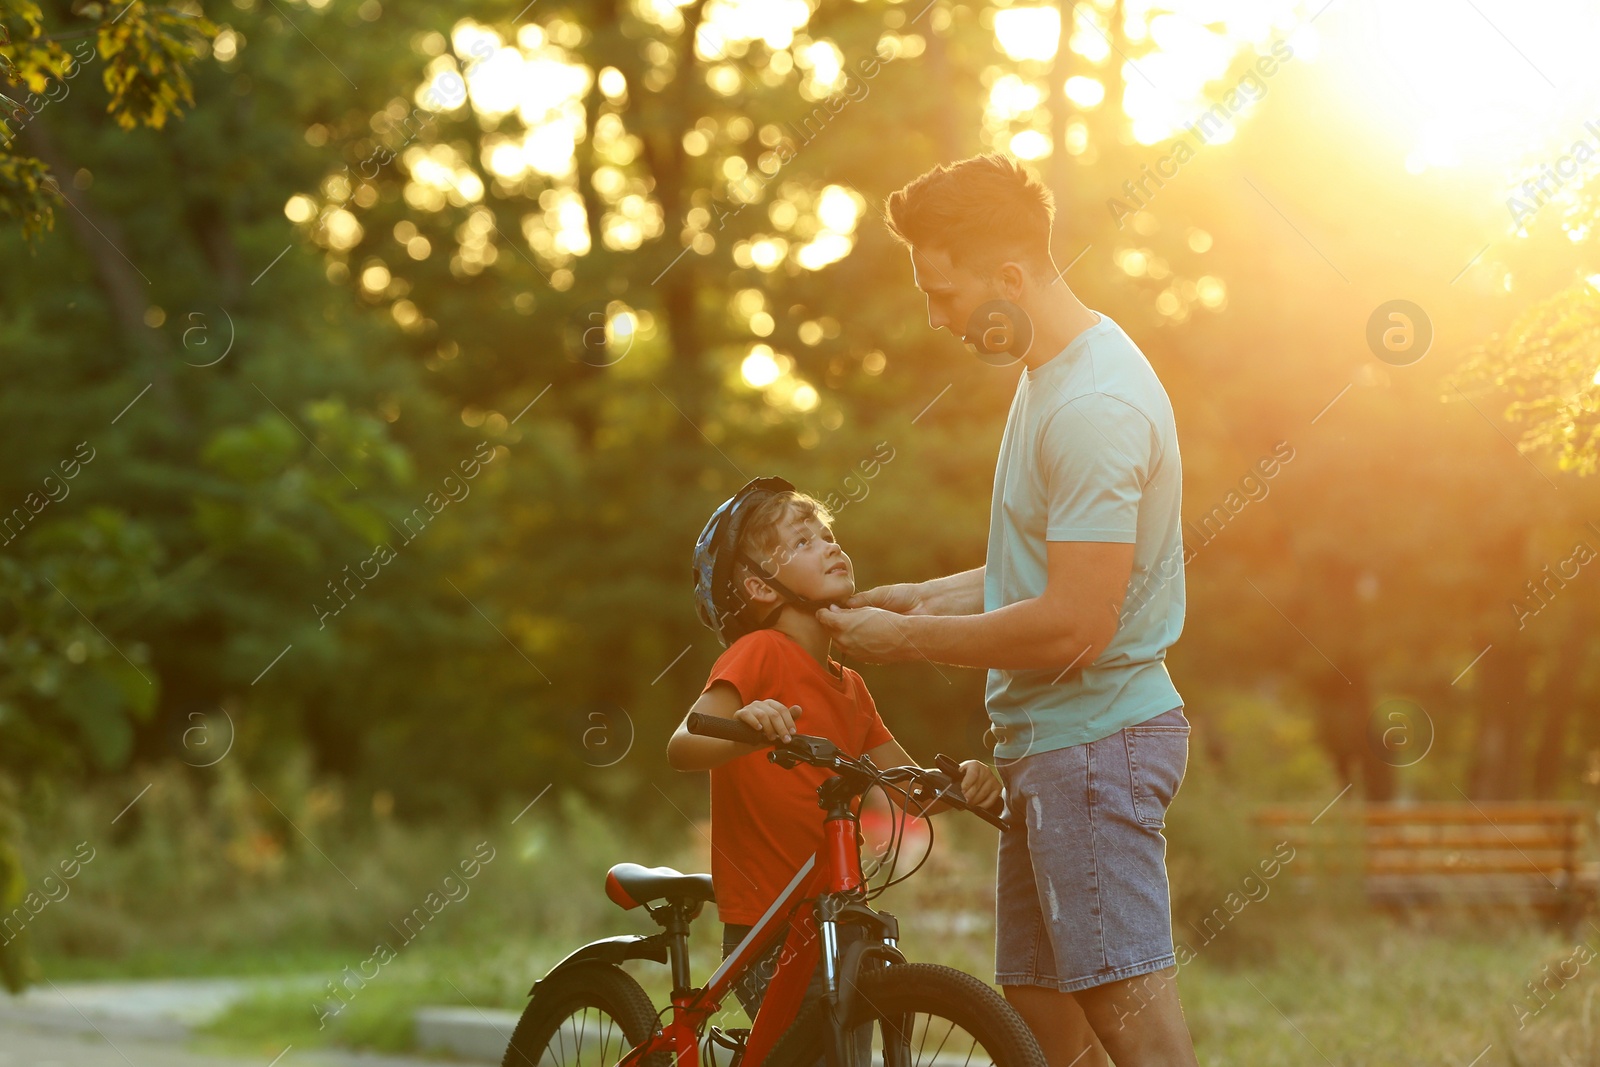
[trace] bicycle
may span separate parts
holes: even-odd
[[[948,967],[908,962],[898,947],[899,929],[894,915],[871,908],[867,901],[916,873],[932,851],[932,838],[916,868],[895,879],[908,804],[922,812],[935,803],[970,811],[1006,831],[1009,821],[967,803],[956,785],[960,772],[955,762],[940,754],[935,768],[877,768],[868,757],[850,758],[825,738],[800,734],[777,744],[736,720],[690,714],[689,732],[770,747],[767,759],[790,770],[802,763],[835,771],[816,791],[825,817],[823,843],[702,988],[692,985],[688,954],[688,925],[714,897],[710,876],[625,863],[612,867],[606,878],[606,895],[626,911],[643,905],[661,932],[604,938],[571,953],[534,984],[503,1059],[503,1067],[558,1067],[592,1063],[600,1067],[699,1067],[702,1039],[709,1064],[714,1061],[713,1044],[732,1053],[730,1067],[896,1067],[992,1064],[996,1067],[1045,1067],[1044,1055],[1022,1018],[988,983]],[[862,871],[858,819],[861,800],[877,788],[904,798],[882,865],[889,870],[884,884],[872,889]],[[761,1007],[748,1030],[706,1026],[739,979],[782,939],[784,945]],[[669,964],[672,988],[670,1006],[658,1013],[637,981],[619,965],[635,958]],[[821,958],[825,995],[804,1007],[805,991]]]

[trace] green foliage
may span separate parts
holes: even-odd
[[[182,106],[195,104],[188,65],[207,53],[201,42],[216,36],[218,26],[195,13],[177,11],[169,7],[152,7],[139,0],[134,0],[129,10],[119,11],[111,23],[98,28],[99,54],[107,62],[101,78],[110,97],[106,110],[124,130],[145,125],[159,130]]]
[[[0,9],[0,84],[11,91],[0,94],[0,105],[5,112],[4,145],[0,147],[0,220],[18,220],[24,237],[31,240],[53,227],[54,206],[62,197],[45,163],[22,149],[9,123],[15,123],[24,131],[49,104],[70,94],[70,82],[87,64],[102,61],[101,81],[109,96],[105,110],[123,130],[144,126],[159,129],[184,106],[195,103],[189,67],[206,52],[205,44],[219,28],[200,14],[197,3],[190,11],[133,0],[120,6],[97,2],[72,4],[72,15],[96,23],[87,33],[51,34],[42,7],[31,0],[19,0]],[[70,53],[61,42],[87,38],[94,42],[87,52],[75,45]]]
[[[819,7],[807,34],[834,40],[853,71],[889,37],[906,49],[765,184],[728,179],[772,170],[772,137],[821,108],[758,42],[730,60],[742,77],[732,96],[707,84],[718,62],[694,51],[698,2],[653,20],[624,4],[512,5],[476,14],[507,43],[531,27],[567,61],[622,73],[626,94],[584,93],[571,174],[497,175],[486,161],[530,132],[523,115],[413,107],[431,72],[475,60],[450,39],[456,13],[391,3],[372,25],[351,6],[228,5],[226,28],[140,3],[81,15],[65,50],[36,4],[5,8],[14,92],[59,151],[58,175],[27,154],[28,128],[1,155],[0,296],[1,507],[33,514],[0,550],[0,768],[32,790],[118,784],[72,819],[103,826],[145,783],[120,776],[180,756],[197,716],[227,711],[237,736],[223,764],[155,773],[156,786],[119,824],[138,844],[105,856],[112,885],[148,884],[145,905],[88,892],[44,947],[54,958],[103,945],[138,958],[181,936],[220,954],[279,938],[365,947],[373,915],[250,784],[257,783],[303,828],[387,908],[453,852],[436,818],[473,825],[540,794],[595,811],[578,836],[527,829],[523,847],[597,863],[612,827],[642,810],[703,812],[704,780],[668,772],[660,752],[720,649],[694,618],[686,561],[705,515],[748,476],[778,472],[818,495],[846,494],[837,530],[865,586],[959,571],[982,561],[994,453],[1016,379],[930,331],[904,256],[875,215],[882,196],[930,166],[1003,143],[980,115],[999,57],[978,5],[936,5],[915,28],[902,4]],[[1574,516],[1598,514],[1594,487],[1550,470],[1560,494],[1474,414],[1436,404],[1445,348],[1413,369],[1382,366],[1359,349],[1369,295],[1441,273],[1427,254],[1461,229],[1448,205],[1404,202],[1361,161],[1281,152],[1306,127],[1287,71],[1268,104],[1124,229],[1110,221],[1102,197],[1146,160],[1126,136],[1115,63],[1101,67],[1109,105],[1067,117],[1087,127],[1082,154],[1059,158],[1057,257],[1076,293],[1127,328],[1167,383],[1184,443],[1189,618],[1168,663],[1197,730],[1196,764],[1171,833],[1179,914],[1204,917],[1262,856],[1247,815],[1258,799],[1352,795],[1577,795],[1600,720],[1572,713],[1600,689],[1593,596],[1567,592],[1514,643],[1507,601],[1573,540]],[[914,754],[983,755],[982,673],[919,664],[864,668],[885,717]],[[1519,334],[1521,403],[1575,450],[1593,442],[1587,393],[1541,408],[1584,368],[1595,298],[1576,288]],[[848,255],[816,271],[785,255],[768,271],[744,255],[755,240],[809,241],[829,187],[861,209]],[[1369,729],[1379,699],[1411,696],[1433,716],[1439,743],[1415,769],[1386,762]],[[554,859],[531,878],[507,928],[592,922]],[[1510,316],[1466,279],[1431,296],[1439,322],[1481,337]],[[1278,930],[1277,897],[1230,929],[1215,955],[1257,960]],[[64,498],[36,508],[43,478],[87,439],[102,451]],[[1281,440],[1297,454],[1243,512],[1222,505]],[[1415,223],[1418,240],[1373,251],[1334,244],[1356,217],[1377,232]],[[788,360],[782,386],[751,388],[739,367],[757,343]],[[63,92],[93,43],[112,106]],[[1363,282],[1344,288],[1283,224],[1287,218]],[[80,209],[46,239],[49,182],[60,179]],[[421,181],[417,152],[450,163],[451,188]],[[230,44],[198,60],[185,35],[225,30]],[[551,235],[580,209],[587,253]],[[857,472],[883,441],[896,457],[865,484]],[[584,347],[598,312],[619,352]],[[387,793],[393,822],[356,814]],[[586,747],[598,721],[615,747]],[[1199,278],[1226,302],[1194,300]],[[1221,506],[1226,528],[1200,532]]]
[[[0,915],[8,915],[23,902],[27,887],[27,876],[24,862],[17,844],[23,837],[15,787],[8,777],[0,775]],[[28,982],[33,962],[27,951],[29,940],[27,931],[23,930],[20,937],[6,937],[0,944],[0,983],[11,993],[20,992]]]
[[[1451,387],[1472,389],[1476,395],[1510,396],[1504,413],[1508,421],[1527,423],[1518,447],[1532,454],[1555,454],[1559,468],[1588,476],[1600,469],[1600,362],[1595,355],[1600,346],[1600,275],[1595,275],[1542,300],[1518,317],[1505,331],[1474,351],[1472,358],[1461,367]]]
[[[118,768],[131,755],[135,723],[149,718],[158,704],[159,682],[145,645],[132,642],[117,646],[98,629],[92,619],[126,609],[152,594],[161,550],[146,527],[107,507],[96,507],[82,515],[53,521],[46,519],[22,541],[21,548],[0,557],[0,587],[7,597],[0,607],[0,644],[8,668],[0,677],[0,738],[10,766],[34,772]]]
[[[53,227],[53,199],[45,192],[51,180],[46,166],[37,159],[12,157],[0,155],[0,221],[17,222],[24,237],[33,238]],[[0,105],[15,111],[12,101],[0,94]]]

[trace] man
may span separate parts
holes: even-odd
[[[1091,1067],[1110,1058],[1119,1067],[1197,1064],[1178,996],[1162,825],[1186,767],[1189,727],[1163,659],[1183,628],[1184,600],[1180,522],[1181,466],[1173,414],[1165,390],[1136,344],[1109,318],[1086,307],[1061,280],[1048,252],[1054,197],[1028,170],[992,153],[933,169],[887,198],[889,229],[909,248],[916,285],[927,294],[930,326],[958,332],[985,353],[1008,345],[1023,364],[997,461],[986,563],[980,568],[920,583],[880,586],[818,613],[844,654],[877,662],[919,659],[989,669],[986,700],[1013,830],[1001,836],[998,861],[996,979],[1038,1037],[1052,1067]]]

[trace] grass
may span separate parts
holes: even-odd
[[[1198,957],[1180,972],[1180,986],[1202,1064],[1410,1067],[1420,1063],[1498,1065],[1594,1063],[1600,1050],[1593,1009],[1600,985],[1587,973],[1553,994],[1542,1012],[1523,1019],[1512,1006],[1545,965],[1569,956],[1572,944],[1534,926],[1486,935],[1466,928],[1431,929],[1375,916],[1363,923],[1306,927],[1303,938],[1281,946],[1273,960],[1246,966]],[[241,1003],[208,1029],[234,1049],[271,1056],[289,1042],[302,1049],[333,1043],[393,1052],[411,1048],[411,1014],[422,1005],[460,1004],[520,1010],[529,985],[570,944],[512,939],[482,951],[418,946],[355,995],[326,1031],[316,1026],[317,989],[261,996]],[[987,927],[967,937],[917,936],[912,914],[906,913],[904,948],[914,959],[946,963],[985,977],[993,976]],[[649,962],[628,965],[659,1006],[666,1001],[665,969]],[[702,979],[715,966],[714,919],[705,925],[693,972]],[[719,1021],[724,1026],[745,1024],[736,1007]]]
[[[201,790],[182,772],[142,771],[139,786],[109,798],[75,796],[32,821],[27,860],[37,870],[87,837],[99,850],[61,902],[52,904],[28,930],[41,966],[52,980],[189,976],[307,976],[241,1001],[207,1028],[206,1042],[270,1059],[284,1049],[336,1045],[396,1053],[413,1047],[412,1014],[426,1004],[521,1010],[531,983],[569,951],[593,937],[655,929],[642,912],[621,913],[600,892],[605,869],[621,859],[707,870],[707,842],[677,811],[632,827],[596,814],[587,802],[555,793],[517,822],[518,804],[488,818],[409,826],[334,791],[288,780],[261,782],[299,832],[225,776]],[[1274,877],[1261,874],[1275,844],[1250,832],[1249,803],[1194,766],[1168,822],[1169,860],[1178,937],[1198,952],[1180,971],[1180,987],[1202,1064],[1502,1067],[1600,1063],[1600,927],[1562,935],[1516,917],[1389,917],[1367,913],[1345,885],[1299,891],[1306,865],[1289,862]],[[945,816],[927,867],[876,903],[900,917],[906,954],[992,979],[994,835],[976,821]],[[695,926],[694,975],[703,979],[719,962],[720,926],[710,908]],[[346,986],[342,1009],[321,1027],[318,1013],[336,1003],[329,985],[360,969],[383,943],[394,958]],[[658,1006],[666,1002],[666,969],[647,962],[628,965]],[[1251,900],[1208,939],[1198,927],[1233,893]],[[108,841],[105,821],[152,777],[156,784]],[[495,856],[467,878],[461,864],[484,841]],[[437,914],[401,931],[433,893]],[[1574,949],[1584,936],[1596,955],[1574,970]],[[741,1025],[743,1013],[733,1006],[722,1025]],[[1565,966],[1566,979],[1529,992]]]
[[[1487,1067],[1600,1063],[1600,1034],[1594,1012],[1599,984],[1587,973],[1550,995],[1544,1011],[1525,1019],[1511,1006],[1527,993],[1522,983],[1537,980],[1544,965],[1569,957],[1573,945],[1536,926],[1486,934],[1461,927],[1432,929],[1376,916],[1361,923],[1307,927],[1301,939],[1280,946],[1273,960],[1246,966],[1198,957],[1180,972],[1180,987],[1202,1065],[1412,1067],[1421,1064]],[[313,1005],[317,990],[261,996],[241,1003],[208,1029],[233,1049],[272,1056],[289,1042],[302,1049],[333,1043],[393,1052],[411,1048],[411,1015],[422,1005],[459,1004],[520,1010],[529,985],[570,944],[513,939],[484,951],[419,946],[359,992],[326,1030],[318,1030]],[[946,963],[987,978],[993,977],[987,927],[967,937],[917,936],[912,914],[906,913],[904,948],[913,959]],[[650,962],[628,965],[659,1007],[666,1002],[665,969]],[[693,972],[702,979],[715,966],[714,917],[703,928]],[[735,1007],[717,1021],[726,1026],[745,1025],[742,1013]]]

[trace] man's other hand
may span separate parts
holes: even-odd
[[[908,583],[878,586],[852,596],[844,603],[846,608],[874,607],[898,614],[918,614],[921,604],[916,592],[918,586]]]
[[[906,641],[902,629],[895,624],[895,612],[874,606],[851,608],[831,606],[816,613],[816,618],[827,629],[836,648],[843,656],[861,661],[885,663],[917,658],[917,654]]]

